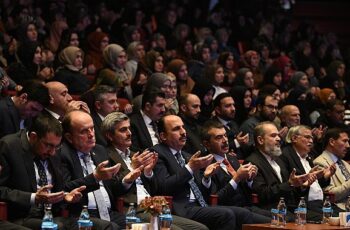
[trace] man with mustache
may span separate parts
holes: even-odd
[[[126,225],[125,220],[125,215],[117,212],[115,206],[117,197],[128,192],[132,184],[141,174],[141,167],[137,168],[123,177],[121,181],[115,177],[119,170],[121,165],[117,164],[113,166],[110,166],[108,153],[103,146],[96,144],[93,120],[89,114],[78,110],[67,113],[62,123],[65,139],[61,151],[59,154],[61,158],[63,178],[65,182],[65,189],[85,185],[86,189],[83,193],[83,197],[80,203],[68,207],[71,216],[79,216],[83,205],[87,205],[92,220],[97,229],[104,229],[109,228],[111,224],[114,229],[122,229]]]
[[[200,151],[191,156],[182,150],[186,142],[186,131],[181,118],[175,115],[166,115],[158,122],[158,127],[161,143],[151,148],[158,153],[158,160],[154,170],[156,185],[151,187],[151,195],[164,195],[173,196],[173,207],[175,214],[184,217],[194,220],[206,225],[209,229],[240,229],[243,224],[253,223],[252,213],[245,209],[238,207],[208,206],[207,201],[209,197],[211,182],[210,178],[219,167],[218,163],[211,164],[213,157],[211,154],[204,156],[200,156]],[[200,169],[204,170],[204,178],[201,178]]]
[[[336,164],[336,171],[334,175],[332,175],[330,184],[324,190],[334,194],[335,194],[335,204],[341,209],[345,210],[345,205],[347,198],[350,194],[350,188],[349,190],[350,182],[350,165],[345,161],[343,159],[346,155],[349,149],[349,135],[345,130],[337,128],[332,128],[327,131],[324,138],[324,142],[326,146],[324,150],[321,155],[314,160],[314,164],[319,165],[326,168]]]
[[[298,197],[304,197],[307,202],[308,213],[307,214],[307,219],[318,221],[322,220],[323,193],[322,189],[330,184],[330,177],[334,175],[336,168],[335,163],[331,164],[330,166],[323,169],[320,167],[315,167],[310,156],[308,155],[311,151],[313,147],[313,138],[312,131],[308,126],[298,125],[290,128],[287,134],[286,141],[287,145],[283,149],[280,158],[284,162],[288,172],[292,172],[296,168],[296,175],[301,175],[307,173],[313,173],[317,176],[317,180],[308,187],[305,187],[299,190]],[[338,209],[334,209],[335,216],[340,210]]]
[[[112,161],[117,164],[118,163],[122,164],[119,173],[119,177],[121,178],[127,175],[131,171],[138,167],[142,166],[143,170],[142,175],[132,185],[129,192],[123,196],[125,204],[134,203],[139,204],[145,197],[149,196],[150,186],[155,186],[153,183],[154,178],[153,169],[157,161],[158,157],[157,153],[146,150],[142,152],[131,152],[129,148],[130,148],[132,144],[131,140],[130,121],[126,114],[119,112],[114,112],[108,115],[107,115],[102,124],[102,132],[108,143],[107,151]],[[173,215],[173,223],[172,228],[173,230],[184,229],[188,229],[207,230],[207,227],[197,222],[188,219]],[[140,217],[149,222],[150,215],[145,214]],[[142,181],[148,182],[146,184]]]
[[[142,151],[159,143],[158,136],[157,123],[160,118],[165,114],[165,95],[160,89],[154,88],[150,88],[144,92],[142,99],[142,103],[141,110],[130,116],[133,149]]]
[[[246,160],[246,161],[250,162],[258,167],[258,171],[257,176],[253,179],[254,181],[252,187],[253,192],[258,194],[260,207],[267,209],[276,208],[279,201],[280,197],[284,197],[289,210],[293,212],[299,202],[294,198],[295,189],[301,189],[302,186],[307,187],[315,181],[317,177],[313,174],[296,175],[296,170],[294,169],[290,172],[288,172],[283,162],[279,157],[282,153],[280,146],[280,140],[279,133],[276,126],[271,122],[263,122],[256,125],[254,132],[256,151],[251,154]],[[291,212],[288,216],[292,217]]]
[[[253,223],[265,223],[270,222],[271,213],[267,211],[252,205],[251,200],[251,189],[254,177],[257,175],[258,170],[256,166],[250,163],[241,166],[236,157],[229,153],[229,144],[227,135],[223,124],[217,121],[212,120],[205,123],[202,129],[201,137],[204,145],[208,151],[207,154],[212,154],[214,158],[213,162],[217,162],[220,164],[220,168],[216,172],[211,178],[212,183],[211,192],[218,195],[218,203],[221,205],[230,206],[232,205],[246,208],[253,212]]]
[[[234,120],[236,111],[234,99],[232,97],[229,93],[220,93],[215,99],[213,103],[214,105],[215,115],[212,120],[218,121],[224,125],[228,139],[229,146],[230,150],[236,153],[239,159],[243,159],[250,154],[252,150],[248,147],[249,137],[248,133],[244,134],[239,129],[237,124]]]

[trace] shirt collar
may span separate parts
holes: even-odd
[[[217,116],[218,120],[224,125],[227,126],[230,121],[225,120]]]
[[[141,110],[140,109],[141,114],[146,125],[150,125],[151,121],[152,122],[151,118],[150,118]]]
[[[45,109],[46,111],[52,115],[55,119],[59,120],[60,116],[60,115],[46,108]]]
[[[337,162],[339,159],[339,157],[338,157],[332,153],[326,150],[324,150],[327,154],[328,152],[328,154],[333,161],[333,162]]]
[[[105,120],[105,117],[101,115],[101,114],[97,112],[97,114],[103,122],[104,118]]]
[[[130,158],[130,154],[131,152],[129,148],[127,148],[126,152],[124,152],[120,150],[117,148],[115,148],[115,149],[120,156],[125,159]]]
[[[221,163],[225,158],[226,160],[226,158],[220,155],[216,154],[212,154],[214,158],[216,161]]]

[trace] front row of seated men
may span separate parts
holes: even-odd
[[[270,207],[276,207],[279,197],[285,197],[290,211],[294,210],[300,197],[304,196],[308,202],[308,218],[313,221],[322,219],[321,209],[323,197],[322,188],[335,194],[338,207],[334,207],[334,212],[338,212],[345,207],[343,203],[349,192],[348,185],[350,177],[350,166],[342,160],[349,146],[347,133],[340,130],[329,129],[325,137],[326,145],[325,151],[314,161],[322,167],[314,167],[307,155],[313,144],[309,127],[297,126],[291,129],[287,137],[289,144],[281,151],[280,140],[276,126],[268,121],[257,125],[254,132],[256,150],[246,159],[249,163],[240,165],[233,153],[229,153],[229,144],[224,125],[216,121],[207,122],[202,129],[202,142],[208,151],[197,153],[191,156],[182,150],[186,143],[186,131],[181,118],[175,115],[167,115],[161,118],[158,123],[159,139],[160,143],[142,152],[133,153],[129,150],[132,145],[129,118],[121,112],[113,112],[104,119],[101,129],[108,143],[107,149],[95,143],[94,125],[91,117],[88,113],[76,110],[66,114],[61,125],[59,121],[49,116],[42,115],[36,118],[30,128],[4,137],[0,141],[0,163],[2,170],[0,174],[0,200],[8,202],[9,221],[17,225],[13,229],[40,229],[45,204],[52,204],[54,219],[61,229],[78,229],[76,222],[83,205],[87,205],[96,229],[121,229],[125,227],[125,215],[117,211],[115,205],[118,198],[123,196],[125,202],[139,202],[145,197],[151,195],[165,195],[173,197],[174,224],[171,229],[240,229],[243,224],[270,222]],[[208,206],[209,194],[217,194],[219,198],[219,206]],[[253,205],[250,199],[252,191],[259,195],[259,203]],[[60,212],[64,208],[69,211],[69,217],[61,217]],[[0,222],[0,227],[7,226],[11,230],[10,223]],[[150,218],[146,215],[139,215],[145,220]]]

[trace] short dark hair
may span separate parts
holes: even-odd
[[[219,107],[221,103],[221,100],[227,97],[231,97],[232,98],[231,94],[227,92],[225,92],[220,94],[214,99],[213,104],[214,108]]]
[[[200,134],[201,140],[203,141],[207,140],[206,141],[210,140],[209,130],[213,128],[215,128],[219,129],[224,128],[224,126],[221,122],[214,120],[207,120],[202,127]]]
[[[32,124],[28,130],[30,132],[28,133],[35,132],[39,138],[41,138],[45,136],[49,133],[53,133],[57,136],[62,136],[62,127],[59,121],[53,117],[51,116],[41,114],[35,118],[34,119]]]
[[[146,108],[145,107],[146,103],[150,103],[152,106],[156,101],[156,97],[165,98],[165,94],[160,89],[153,87],[145,91],[142,97],[142,109]]]
[[[41,81],[37,80],[28,80],[23,83],[22,88],[21,90],[17,92],[17,96],[19,96],[25,93],[26,95],[27,93],[27,99],[33,101],[35,101],[39,103],[43,106],[45,107],[49,105],[50,100],[49,91],[48,89]]]
[[[102,101],[103,99],[103,95],[109,93],[115,93],[115,94],[117,93],[117,89],[114,87],[107,85],[98,85],[94,90],[93,94],[94,96],[94,101]]]
[[[332,111],[336,105],[338,105],[345,106],[343,102],[342,101],[338,99],[334,99],[334,100],[327,101],[326,104],[326,110],[328,111]]]
[[[339,128],[330,128],[332,129],[328,129],[325,134],[324,139],[324,146],[326,147],[328,144],[331,138],[332,139],[337,140],[340,136],[341,133],[345,133],[349,134],[343,129]]]

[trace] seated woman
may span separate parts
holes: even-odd
[[[90,83],[86,76],[80,72],[83,68],[83,57],[84,53],[80,48],[72,46],[68,46],[67,48],[63,49],[59,55],[59,61],[63,64],[56,72],[53,80],[58,81],[66,85],[70,94],[79,95],[87,91],[90,87]]]

